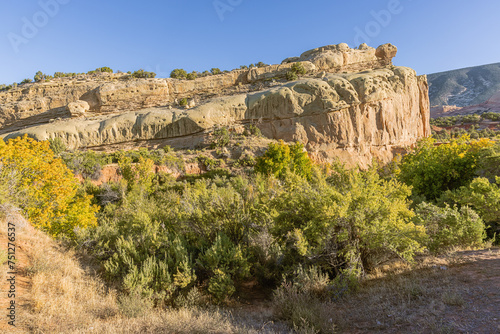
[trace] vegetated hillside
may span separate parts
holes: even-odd
[[[339,165],[314,166],[300,144],[270,143],[267,151],[255,161],[251,173],[207,175],[178,181],[166,175],[155,175],[151,167],[159,152],[121,152],[116,155],[123,179],[98,186],[85,182],[77,193],[65,190],[55,205],[41,208],[52,224],[43,224],[38,206],[52,201],[35,197],[41,188],[50,196],[62,188],[56,174],[66,175],[69,171],[60,165],[57,173],[47,171],[46,164],[62,164],[45,142],[37,142],[27,137],[0,144],[0,224],[0,240],[6,240],[7,223],[15,221],[19,254],[29,261],[19,261],[19,278],[27,280],[32,289],[24,290],[20,325],[38,332],[61,333],[233,333],[237,332],[260,333],[290,332],[307,333],[363,332],[404,333],[467,332],[494,333],[498,325],[498,254],[496,250],[472,254],[475,264],[457,267],[453,259],[422,261],[421,255],[446,253],[458,247],[489,247],[499,229],[500,179],[500,143],[485,139],[469,142],[466,137],[437,146],[432,138],[423,139],[417,147],[387,170],[348,170]],[[39,233],[29,230],[24,233],[20,219],[8,211],[18,205],[35,226],[62,240],[102,277],[104,285],[78,268],[78,264],[46,236],[33,239]],[[212,144],[222,151],[231,143],[223,132]],[[209,307],[214,304],[231,307],[231,318]],[[85,165],[96,165],[96,159],[66,159]],[[0,264],[6,260],[5,242],[0,242]],[[91,195],[93,205],[77,200]],[[100,207],[97,217],[93,213],[96,204]],[[133,153],[138,153],[137,162],[133,165]],[[85,217],[99,220],[85,223]]]
[[[479,104],[485,102],[500,90],[500,63],[486,65],[454,70],[431,74],[428,75],[429,89],[429,94],[431,106],[452,105],[462,107]]]

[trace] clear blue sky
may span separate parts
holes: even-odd
[[[202,71],[214,67],[230,69],[256,62],[279,63],[286,57],[298,55],[305,50],[325,45],[346,42],[352,47],[358,42],[366,40],[373,47],[389,42],[400,48],[394,64],[415,68],[420,75],[463,67],[500,62],[500,2],[496,0],[398,0],[358,0],[354,1],[320,0],[301,1],[295,0],[280,1],[276,0],[147,0],[143,1],[91,0],[60,0],[22,1],[2,0],[0,16],[0,83],[10,83],[32,77],[38,69],[50,75],[56,72],[85,72],[103,66],[123,71],[143,69],[157,72],[159,77],[167,77],[174,68]]]

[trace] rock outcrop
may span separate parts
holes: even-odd
[[[71,117],[84,117],[86,114],[90,109],[90,108],[89,104],[85,101],[77,100],[79,101],[69,103],[67,107],[66,108],[69,113]]]
[[[283,64],[232,72],[193,80],[155,79],[126,80],[116,75],[106,82],[86,83],[51,83],[28,87],[25,93],[11,94],[9,98],[0,95],[2,117],[5,125],[2,131],[6,138],[27,134],[40,140],[58,137],[63,139],[70,148],[99,147],[137,141],[153,141],[176,146],[193,147],[216,126],[235,128],[248,123],[256,124],[267,138],[303,142],[312,156],[319,161],[330,161],[336,157],[351,165],[359,164],[366,167],[374,157],[386,162],[403,148],[412,145],[419,139],[430,134],[428,88],[425,76],[418,77],[413,69],[392,66],[392,59],[398,50],[389,43],[376,49],[364,45],[352,50],[345,43],[307,51],[299,57],[287,59]],[[77,100],[88,102],[91,117],[74,119],[68,118],[42,125],[35,121],[25,129],[19,128],[31,118],[52,112]],[[289,82],[283,80],[295,61],[300,61],[308,73],[300,80]],[[174,102],[185,97],[193,101],[189,109],[181,109]],[[23,111],[32,116],[22,118]],[[52,91],[54,99],[48,97]]]

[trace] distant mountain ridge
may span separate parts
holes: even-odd
[[[459,107],[463,107],[480,104],[488,100],[500,90],[500,63],[491,64],[466,68],[431,74],[428,75],[430,101],[432,106],[455,105]]]

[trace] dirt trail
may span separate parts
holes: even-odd
[[[455,327],[465,333],[500,333],[500,249],[489,251],[486,250],[461,252],[460,256],[466,260],[471,261],[461,266],[450,268],[452,275],[463,282],[459,289],[463,291],[464,303],[463,307],[459,310],[450,309],[446,314],[446,319],[455,324]]]
[[[449,257],[443,257],[444,261],[449,261],[449,265],[433,265],[428,268],[414,270],[402,279],[405,297],[409,292],[416,294],[398,300],[397,291],[403,288],[396,286],[398,279],[390,278],[370,282],[366,293],[361,292],[339,306],[348,310],[344,313],[348,319],[339,333],[411,333],[428,334],[441,333],[496,334],[500,333],[500,249],[496,248],[488,250],[466,251],[457,252]],[[372,291],[377,291],[381,286],[385,286],[385,296],[371,296]]]

